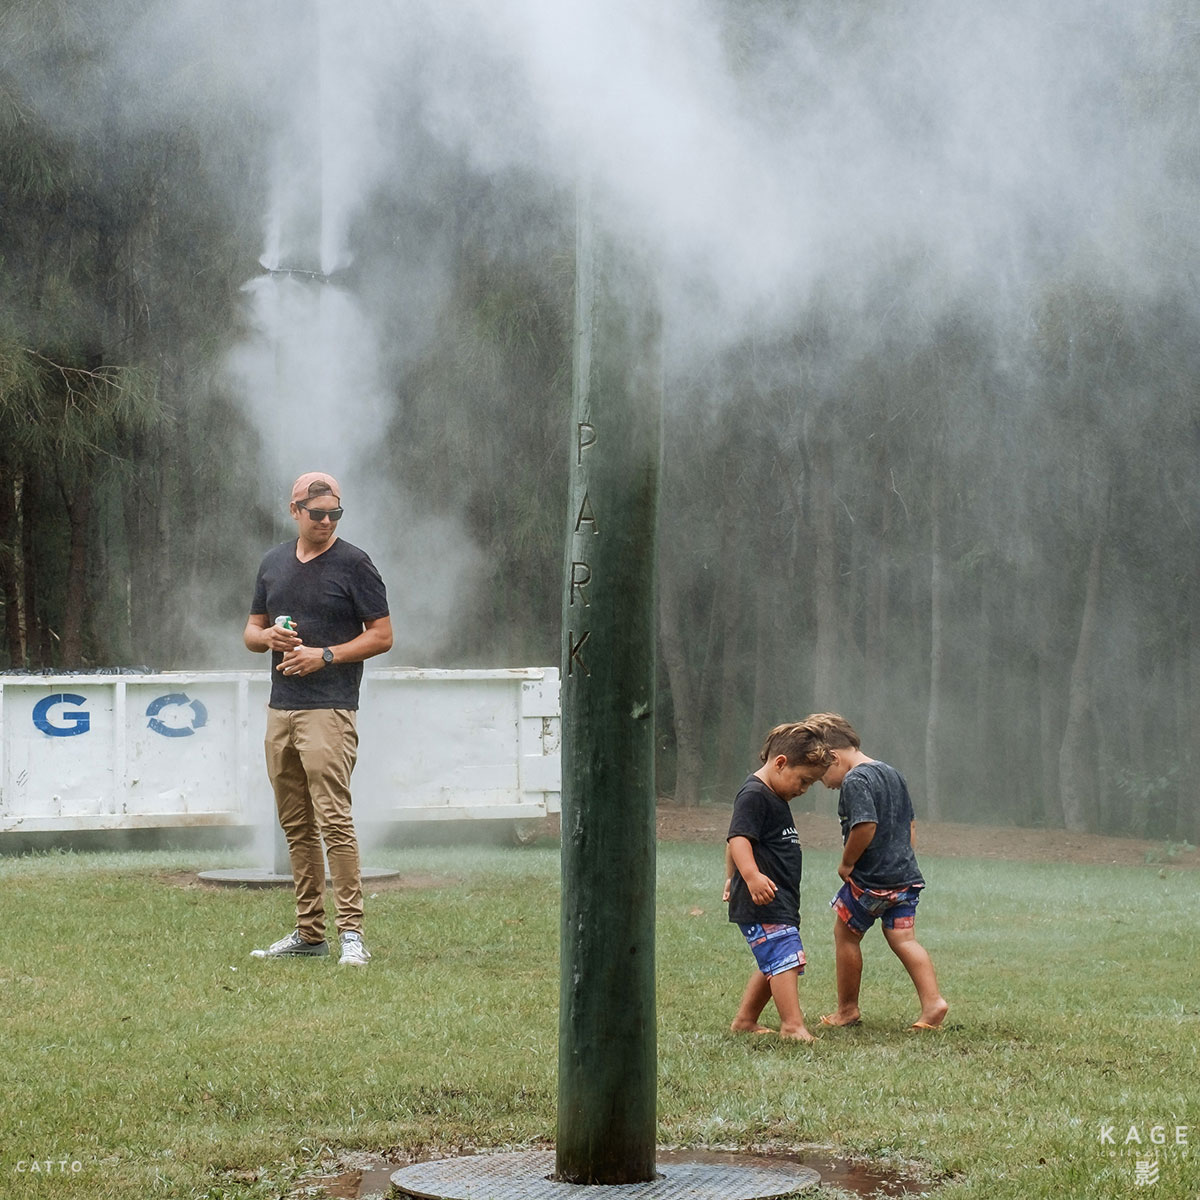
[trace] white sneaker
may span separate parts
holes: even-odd
[[[360,933],[350,931],[340,934],[341,954],[338,965],[365,966],[372,957],[366,948]]]
[[[261,958],[313,956],[326,956],[329,952],[328,943],[323,940],[318,943],[310,943],[300,937],[298,929],[276,942],[266,949],[253,949],[250,956]]]

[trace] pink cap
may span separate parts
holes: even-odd
[[[333,476],[324,472],[307,472],[299,477],[293,485],[291,493],[291,501],[296,502],[308,499],[315,494],[327,494],[324,487],[314,493],[312,489],[314,484],[324,484],[331,492],[340,505],[341,499],[340,486]]]

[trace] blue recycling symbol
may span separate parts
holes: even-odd
[[[156,698],[147,707],[148,726],[151,731],[166,737],[183,737],[190,736],[207,723],[207,709],[201,701],[189,698],[185,693],[171,693]]]

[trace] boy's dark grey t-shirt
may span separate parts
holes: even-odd
[[[861,887],[876,889],[894,889],[923,883],[911,842],[911,824],[914,819],[914,810],[905,780],[896,769],[883,762],[875,761],[854,767],[845,777],[840,790],[838,812],[844,843],[854,825],[865,823],[876,823],[876,831],[871,843],[859,858],[851,874],[852,880]]]

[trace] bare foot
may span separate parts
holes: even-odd
[[[785,1039],[798,1041],[811,1044],[815,1042],[816,1040],[803,1024],[796,1027],[785,1027],[780,1029],[780,1036]]]
[[[939,996],[937,1002],[927,1010],[923,1010],[919,1019],[910,1027],[914,1030],[921,1031],[935,1029],[941,1026],[948,1012],[949,1004]]]
[[[826,1027],[848,1027],[857,1026],[862,1023],[860,1013],[855,1009],[852,1014],[844,1014],[839,1011],[828,1015],[820,1016],[819,1024]]]
[[[730,1028],[732,1032],[739,1033],[762,1034],[770,1034],[776,1032],[772,1029],[755,1022],[742,1022],[735,1019]]]

